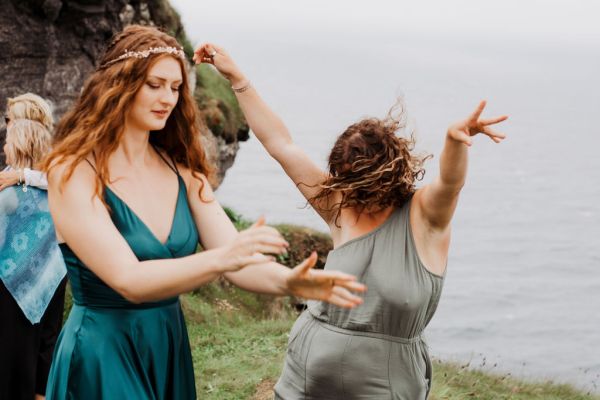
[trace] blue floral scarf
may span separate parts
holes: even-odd
[[[54,227],[49,211],[46,191],[31,187],[25,192],[19,187],[13,186],[0,191],[0,278],[28,319],[32,324],[39,323],[58,286],[66,274],[66,267],[60,250],[57,243]]]

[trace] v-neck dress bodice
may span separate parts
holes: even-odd
[[[186,326],[178,297],[138,304],[130,302],[106,284],[82,262],[66,243],[59,245],[66,263],[73,295],[73,308],[57,342],[46,394],[48,400],[59,399],[196,399],[194,372]],[[199,237],[187,200],[187,192],[182,178],[177,174],[179,189],[170,233],[165,243],[161,242],[127,204],[107,187],[104,197],[111,211],[112,221],[140,261],[177,258],[191,255],[196,251]]]

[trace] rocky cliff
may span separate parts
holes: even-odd
[[[102,51],[106,42],[113,34],[129,24],[135,23],[159,26],[167,30],[183,44],[187,54],[191,56],[192,48],[187,39],[179,17],[166,0],[0,0],[0,86],[2,90],[0,97],[0,112],[5,112],[6,98],[27,92],[33,92],[52,101],[57,121],[76,98],[85,80],[95,68],[94,61]],[[223,178],[225,171],[233,162],[240,140],[247,140],[248,130],[234,98],[210,96],[211,86],[223,84],[212,70],[195,71],[190,67],[190,77],[195,86],[196,78],[200,79],[195,89],[195,96],[211,131],[209,151],[219,168],[219,183]],[[0,123],[0,143],[4,141],[5,129],[3,119]],[[0,166],[4,161],[4,155],[0,153]]]

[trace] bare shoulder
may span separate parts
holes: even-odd
[[[98,211],[104,214],[108,212],[96,195],[96,173],[89,163],[83,160],[74,164],[74,160],[66,160],[61,163],[53,165],[48,172],[48,199],[50,211],[54,221],[58,242],[65,242],[62,231],[72,229],[68,226],[74,221],[80,222]]]
[[[75,186],[79,189],[95,188],[96,173],[88,161],[84,160],[78,162],[68,158],[63,161],[52,165],[48,173],[48,184],[49,190],[53,190],[60,189],[61,193],[63,188]]]
[[[211,185],[208,179],[204,174],[196,172],[197,173],[192,173],[192,170],[183,165],[178,163],[177,167],[184,182],[185,183],[188,194],[189,195],[201,194],[202,198],[206,201],[211,201],[215,198],[213,190]]]

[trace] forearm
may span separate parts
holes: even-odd
[[[179,295],[195,289],[216,279],[223,273],[221,260],[223,255],[223,249],[213,249],[185,257],[173,259],[151,260],[139,262],[130,268],[126,268],[118,283],[118,291],[126,298],[135,303],[155,301]]]
[[[260,96],[255,88],[251,88],[241,93],[235,93],[238,101],[250,128],[269,153],[276,159],[278,158],[278,150],[281,150],[284,145],[292,143],[292,139],[287,128],[281,119],[277,116]],[[231,80],[233,87],[240,87],[249,82],[241,75]]]
[[[447,134],[444,147],[440,157],[440,181],[447,189],[460,191],[464,184],[466,179],[468,164],[468,148],[465,144],[453,139]]]
[[[289,294],[287,290],[287,279],[292,270],[278,263],[272,262],[270,263],[252,265],[235,272],[226,273],[225,276],[230,282],[243,289],[251,292],[275,295],[285,295]]]

